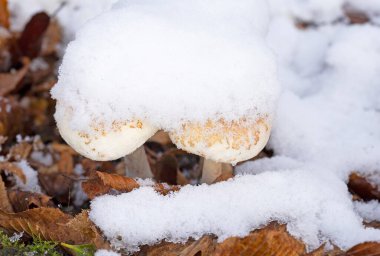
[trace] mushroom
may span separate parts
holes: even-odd
[[[87,23],[77,34],[76,39],[67,48],[60,70],[59,81],[52,91],[52,95],[58,101],[56,117],[58,127],[64,139],[80,153],[94,160],[113,160],[132,153],[159,130],[168,132],[172,141],[181,149],[205,157],[202,182],[211,183],[225,170],[232,171],[231,165],[224,169],[222,163],[232,165],[251,158],[258,154],[268,141],[278,90],[276,62],[273,54],[264,40],[269,18],[263,8],[267,4],[262,0],[244,0],[237,4],[232,0],[162,1],[133,1],[121,0],[114,8]],[[141,175],[133,167],[128,173]],[[135,156],[141,156],[140,152],[135,152]],[[134,161],[134,156],[127,161]]]
[[[170,137],[175,144],[180,148],[184,150],[204,157],[205,159],[203,166],[202,182],[211,183],[221,175],[223,170],[222,163],[229,163],[236,166],[236,163],[250,159],[257,155],[266,145],[270,135],[271,123],[269,117],[264,117],[256,119],[242,118],[236,120],[228,121],[221,119],[215,120],[209,119],[205,122],[192,122],[184,123],[180,129],[170,133]],[[214,165],[212,162],[220,163]]]
[[[155,134],[158,130],[147,122],[139,119],[135,119],[131,121],[113,121],[110,129],[106,130],[104,122],[93,122],[89,128],[89,132],[85,132],[79,129],[72,128],[70,125],[70,121],[74,110],[72,107],[68,107],[58,101],[56,108],[56,113],[55,117],[60,134],[67,143],[79,153],[84,156],[93,160],[100,161],[108,161],[120,158],[133,152],[145,143],[145,141]]]

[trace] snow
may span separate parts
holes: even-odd
[[[341,181],[326,177],[322,177],[313,171],[293,170],[294,171],[266,172],[255,176],[249,175],[241,176],[232,181],[223,182],[212,186],[202,185],[197,187],[191,186],[185,186],[179,192],[166,196],[159,195],[153,188],[145,187],[132,192],[115,196],[108,195],[94,199],[91,204],[90,218],[104,233],[116,248],[125,246],[130,250],[134,250],[141,244],[153,244],[164,239],[175,242],[184,241],[189,237],[198,238],[205,234],[214,234],[218,236],[220,241],[231,236],[245,236],[252,230],[260,227],[271,221],[278,221],[282,223],[287,223],[289,232],[304,241],[312,248],[318,247],[321,242],[330,241],[344,248],[354,245],[359,241],[374,240],[380,240],[380,230],[364,229],[360,218],[352,210],[352,203],[345,184]]]
[[[380,203],[377,201],[373,200],[369,202],[364,202],[358,201],[354,202],[354,205],[356,210],[363,219],[367,221],[380,221]]]
[[[119,256],[121,255],[115,252],[110,251],[102,249],[103,250],[97,250],[95,254],[95,256]]]
[[[152,126],[169,131],[179,128],[183,122],[204,122],[209,119],[216,120],[222,118],[227,121],[250,117],[254,120],[261,117],[272,116],[278,92],[276,65],[273,55],[261,35],[266,31],[268,17],[265,11],[265,2],[248,0],[241,1],[234,12],[230,12],[231,7],[235,6],[234,2],[213,0],[203,1],[173,1],[121,1],[109,12],[105,13],[88,23],[77,33],[76,38],[67,48],[60,70],[59,81],[52,91],[52,96],[61,103],[55,115],[57,120],[63,120],[65,109],[70,108],[75,109],[69,126],[73,129],[92,134],[91,125],[94,120],[105,125],[108,130],[114,121],[147,120]],[[257,24],[251,28],[250,24]]]
[[[37,171],[30,167],[26,160],[21,160],[21,161],[17,163],[17,166],[22,169],[23,172],[26,178],[26,183],[24,183],[21,179],[16,176],[16,179],[17,187],[21,189],[21,190],[39,193],[41,192],[41,188],[39,184]]]

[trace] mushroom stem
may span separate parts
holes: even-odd
[[[216,162],[208,159],[203,159],[203,165],[202,172],[201,183],[211,184],[215,182],[220,176],[229,174],[232,176],[233,169],[231,164],[221,163]]]
[[[144,145],[142,145],[131,154],[124,157],[125,165],[126,165],[125,172],[126,176],[133,178],[142,178],[144,179],[149,178],[153,178],[153,174],[150,167],[145,150]]]

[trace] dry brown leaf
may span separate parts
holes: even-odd
[[[87,181],[82,183],[82,187],[84,191],[91,200],[97,196],[99,196],[108,193],[112,189],[117,190],[121,192],[129,192],[136,188],[139,188],[139,185],[134,179],[119,175],[106,173],[97,171],[94,177],[92,177]]]
[[[29,156],[32,150],[32,145],[26,142],[20,142],[20,143],[13,145],[10,150],[8,156],[8,158],[12,160],[19,161],[23,159],[27,159]]]
[[[75,218],[70,215],[64,213],[60,210],[55,208],[37,208],[18,213],[6,213],[0,210],[0,226],[6,229],[18,232],[24,232],[31,236],[36,236],[42,239],[51,241],[64,242],[72,244],[94,244],[102,248],[106,247],[106,243],[102,239],[94,225],[88,218],[87,213],[78,214]]]
[[[380,189],[377,187],[371,184],[363,177],[356,173],[352,173],[349,178],[348,187],[350,191],[357,195],[365,201],[376,200],[380,200]]]
[[[179,169],[177,161],[175,157],[171,155],[167,154],[165,154],[158,160],[155,166],[155,178],[158,182],[162,182],[167,183],[171,185],[177,185],[177,174],[179,171]]]
[[[8,138],[7,143],[11,142],[17,134],[22,134],[25,129],[25,113],[18,100],[13,97],[0,97],[0,135]],[[1,87],[1,81],[0,84]]]
[[[346,256],[380,256],[380,243],[372,242],[367,242],[355,246],[347,251],[345,255]]]
[[[26,25],[18,41],[18,47],[21,54],[23,56],[29,57],[31,59],[36,58],[40,53],[44,36],[49,26],[50,22],[50,17],[44,12],[39,12],[32,16],[32,17]]]
[[[174,256],[178,255],[185,256],[196,256],[200,255],[211,256],[224,256],[228,255],[251,256],[296,256],[305,255],[306,249],[302,243],[287,233],[285,225],[273,223],[266,227],[252,232],[247,236],[243,238],[239,238],[235,237],[227,239],[224,242],[217,244],[215,237],[208,235],[196,241],[191,240],[183,244],[164,242],[154,246],[144,246],[137,255],[158,256]]]
[[[286,230],[286,226],[273,223],[263,229],[256,230],[244,238],[228,238],[222,243],[217,245],[213,256],[231,255],[252,256],[293,256],[304,255],[306,251],[304,244],[290,235]]]
[[[2,179],[0,177],[0,210],[5,211],[3,212],[13,213],[13,209],[9,199],[8,196],[6,188],[4,183]]]
[[[22,81],[26,75],[29,69],[30,63],[29,59],[27,58],[23,58],[22,62],[23,64],[22,68],[14,72],[4,73],[0,73],[0,96],[4,96],[10,93],[15,90]]]
[[[137,255],[152,256],[179,256],[177,255],[186,256],[207,255],[211,255],[215,248],[216,241],[213,237],[209,236],[205,236],[200,239],[195,241],[192,240],[182,244],[180,243],[174,243],[164,242],[158,245],[154,246],[147,246],[143,247]]]
[[[8,192],[8,197],[12,205],[15,212],[20,212],[35,208],[44,207],[54,207],[54,203],[52,202],[50,197],[43,194],[36,193],[17,190],[11,190],[9,191]]]
[[[0,0],[0,26],[2,26],[6,28],[9,28],[10,25],[9,20],[9,13],[8,9],[7,0]]]
[[[20,178],[23,183],[26,183],[26,177],[22,169],[15,164],[16,163],[4,162],[0,162],[0,170],[3,170],[13,174]]]
[[[41,52],[41,56],[48,56],[56,53],[57,52],[57,48],[62,39],[62,29],[57,20],[53,19],[50,23],[43,39]]]
[[[38,176],[40,184],[46,193],[48,195],[56,199],[60,202],[65,204],[69,203],[71,199],[70,197],[70,193],[73,186],[74,180],[70,179],[69,177],[65,176],[58,171],[56,166],[54,166],[45,170],[41,168],[39,170]]]
[[[134,189],[136,189],[140,187],[136,180],[131,178],[120,175],[115,174],[111,174],[97,171],[94,176],[90,177],[90,179],[82,183],[82,187],[84,191],[90,199],[92,199],[98,196],[109,193],[112,190],[116,190],[120,192],[130,192]],[[154,187],[156,191],[164,195],[166,195],[171,192],[181,189],[177,186],[170,186],[166,184],[157,183]]]

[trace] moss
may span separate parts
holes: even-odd
[[[58,244],[56,242],[48,241],[44,241],[39,238],[34,237],[31,243],[26,244],[20,240],[22,235],[16,234],[10,237],[0,230],[0,255],[28,256],[38,256],[42,255],[53,256],[58,256],[63,255],[58,252],[57,248]]]

